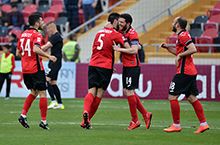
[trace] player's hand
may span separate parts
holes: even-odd
[[[166,48],[167,50],[168,46],[164,43],[161,43],[159,47]]]
[[[95,1],[93,4],[92,2],[92,7],[95,8],[96,8],[97,4]]]
[[[113,50],[118,51],[119,51],[120,48],[116,45],[115,41],[113,41]]]
[[[112,24],[109,22],[107,22],[104,26],[104,28],[113,28]]]
[[[55,56],[50,56],[49,59],[55,63],[57,59]]]
[[[175,60],[175,64],[178,68],[179,64],[179,61],[181,57],[178,55],[177,56]]]

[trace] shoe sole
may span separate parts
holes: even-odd
[[[89,114],[88,113],[84,113],[83,115],[84,123],[84,128],[86,129],[90,129],[90,124],[88,120],[89,118]]]
[[[19,123],[25,128],[29,128],[29,126],[24,122],[22,121],[24,120],[19,120]]]
[[[149,129],[151,124],[151,120],[153,115],[151,112],[150,116],[150,120],[148,128],[147,126],[146,129]]]
[[[163,131],[168,133],[177,132],[181,132],[181,130],[179,131],[165,131],[165,130]]]
[[[201,133],[206,132],[204,131],[209,130],[209,128],[206,129],[200,132]]]
[[[133,130],[141,126],[140,125],[136,126],[136,127],[131,129],[125,128],[125,130]]]

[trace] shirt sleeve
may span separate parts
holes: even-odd
[[[189,34],[186,33],[185,35],[181,35],[181,39],[179,40],[181,40],[181,44],[183,44],[185,46],[190,45],[188,44],[192,43],[192,40]]]
[[[59,42],[60,38],[61,39],[59,35],[55,34],[56,35],[52,36],[50,40],[49,40],[53,46],[54,45],[58,42]]]
[[[40,33],[38,34],[34,37],[33,44],[38,46],[39,48],[41,46],[42,42],[42,35]]]
[[[138,45],[139,43],[138,34],[135,32],[133,32],[133,33],[129,35],[130,44],[131,46],[134,45]]]
[[[118,44],[124,45],[127,41],[127,40],[122,34],[118,33],[116,33],[116,37],[114,41]]]

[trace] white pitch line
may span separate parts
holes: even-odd
[[[49,125],[53,124],[55,125],[59,124],[64,125],[79,125],[82,123],[80,122],[48,122]],[[106,126],[127,126],[130,124],[120,124],[108,123],[110,124],[104,123],[91,123],[91,125],[95,125]],[[163,125],[151,125],[151,127],[164,128],[168,127],[169,126]],[[11,123],[1,123],[4,124],[11,125],[18,124],[18,122],[15,122],[15,121]],[[32,124],[36,125],[40,123],[35,121],[31,121],[27,123]],[[180,126],[183,128],[192,128],[194,127],[186,126]],[[216,129],[220,130],[220,128],[216,127],[211,127],[211,129]],[[142,125],[140,126],[144,126],[146,125]]]

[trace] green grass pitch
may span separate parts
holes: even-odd
[[[91,121],[92,130],[86,130],[80,127],[80,123],[82,122],[82,115],[84,99],[62,99],[65,106],[65,110],[48,110],[47,120],[50,128],[50,130],[44,130],[39,127],[40,120],[39,99],[36,99],[32,105],[28,113],[28,122],[31,128],[27,129],[22,127],[18,121],[23,105],[25,98],[11,98],[7,100],[0,96],[0,110],[1,114],[0,119],[0,145],[17,145],[21,144],[28,145],[135,145],[154,144],[152,145],[181,144],[193,145],[200,144],[209,145],[220,144],[220,102],[209,102],[201,101],[204,109],[206,118],[211,129],[200,134],[194,134],[193,132],[197,130],[199,123],[192,106],[186,101],[180,101],[181,113],[181,122],[182,132],[170,133],[163,132],[163,129],[171,125],[172,124],[172,120],[169,101],[149,100],[141,100],[143,104],[148,111],[153,113],[152,123],[150,129],[146,129],[140,113],[138,113],[141,126],[134,130],[124,130],[124,128],[128,126],[131,120],[128,104],[126,99],[103,99],[97,112]],[[50,103],[49,98],[47,103]]]

